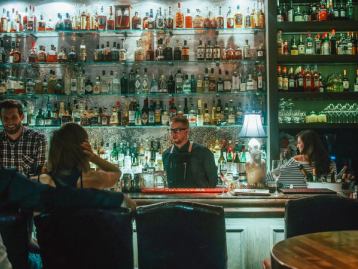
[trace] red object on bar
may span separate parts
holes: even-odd
[[[185,193],[221,193],[229,191],[225,188],[142,188],[141,191],[143,193],[147,193],[166,194]]]

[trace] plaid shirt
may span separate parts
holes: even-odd
[[[10,168],[14,168],[21,173],[25,175],[34,175],[38,174],[38,169],[42,167],[45,162],[46,140],[44,135],[30,129],[23,127],[23,132],[21,136],[15,141],[11,141],[7,136],[4,130],[0,131],[0,167]]]

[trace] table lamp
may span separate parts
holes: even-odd
[[[261,115],[257,113],[249,113],[244,115],[244,123],[239,135],[240,138],[250,138],[248,146],[250,157],[245,166],[246,169],[247,181],[249,185],[256,185],[262,181],[266,174],[266,164],[261,158],[261,142],[256,138],[265,138],[266,136],[265,132],[263,128],[261,119]]]

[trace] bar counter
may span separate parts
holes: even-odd
[[[137,202],[138,207],[155,203],[174,201],[178,200],[209,204],[212,205],[223,206],[225,211],[226,233],[228,260],[228,269],[240,268],[249,269],[257,269],[262,268],[261,264],[264,259],[270,257],[270,251],[274,244],[284,239],[284,223],[285,203],[289,200],[310,196],[313,194],[293,194],[285,195],[281,193],[277,196],[272,195],[268,196],[236,196],[229,194],[198,193],[192,194],[159,194],[137,193],[132,193],[128,195]]]
[[[219,206],[223,206],[224,208],[226,218],[284,218],[285,204],[288,200],[310,196],[310,194],[288,194],[290,195],[279,194],[279,196],[275,196],[272,194],[269,196],[265,196],[243,195],[237,196],[229,194],[196,193],[194,194],[156,194],[136,193],[132,193],[128,195],[136,201],[137,205],[140,206],[163,202],[181,200],[199,203],[202,203]]]

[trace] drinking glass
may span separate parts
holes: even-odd
[[[272,160],[271,172],[273,177],[275,181],[275,191],[274,196],[278,196],[278,181],[280,177],[281,173],[282,160]]]

